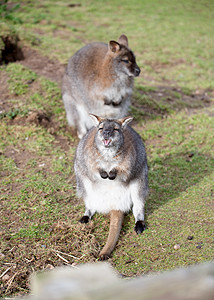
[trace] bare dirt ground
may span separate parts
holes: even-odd
[[[66,66],[61,64],[56,60],[52,60],[47,57],[41,55],[35,50],[25,46],[24,48],[23,46],[23,53],[24,59],[20,61],[21,64],[29,68],[33,71],[37,73],[38,75],[46,77],[51,80],[55,81],[60,84],[64,73],[65,67]]]

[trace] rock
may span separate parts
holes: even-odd
[[[181,245],[178,244],[174,245],[174,249],[177,250],[181,249],[180,248],[180,246]]]

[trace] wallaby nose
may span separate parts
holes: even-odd
[[[104,132],[103,130],[103,135],[104,139],[108,139],[110,135],[110,131],[109,130],[105,130]]]
[[[139,76],[139,75],[141,71],[139,67],[137,66],[135,69],[135,75],[136,77]]]

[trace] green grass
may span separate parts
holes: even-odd
[[[8,81],[9,85],[9,89],[12,94],[19,96],[23,95],[27,93],[29,89],[29,82],[36,80],[37,76],[35,73],[30,70],[28,70],[22,66],[17,64],[9,64],[6,69],[6,70],[10,76],[10,78]]]
[[[135,51],[139,65],[142,67],[145,79],[139,79],[140,83],[153,83],[167,81],[178,82],[180,86],[197,89],[200,81],[200,88],[213,88],[213,81],[209,80],[212,76],[213,64],[213,17],[212,12],[214,8],[212,1],[206,0],[196,2],[191,0],[178,2],[165,0],[160,4],[158,0],[148,1],[122,1],[108,1],[103,10],[103,3],[95,0],[91,2],[80,0],[81,7],[68,8],[68,1],[59,2],[53,1],[45,2],[41,5],[35,1],[28,5],[24,0],[17,14],[22,21],[22,25],[17,26],[19,33],[23,39],[27,40],[45,53],[64,62],[80,47],[90,41],[102,41],[107,42],[112,39],[117,39],[120,32],[128,34],[130,45]],[[145,80],[148,76],[151,80]],[[53,49],[50,54],[49,48]],[[42,34],[37,33],[39,29]]]
[[[69,57],[87,42],[117,39],[120,33],[126,33],[142,70],[141,76],[135,80],[136,84],[131,112],[135,119],[134,127],[142,137],[145,142],[148,157],[150,194],[146,205],[146,217],[147,229],[141,236],[134,233],[134,218],[132,213],[126,215],[118,244],[109,261],[118,272],[130,277],[213,260],[213,209],[212,205],[214,174],[213,170],[214,156],[213,61],[213,1],[156,1],[109,1],[105,3],[94,0],[90,1],[80,0],[81,7],[68,8],[69,1],[22,1],[19,8],[14,11],[6,12],[11,15],[10,19],[2,18],[0,28],[7,27],[19,35],[22,45],[31,47],[51,59],[66,63]],[[0,80],[7,86],[1,85],[3,105],[0,114],[0,200],[1,210],[0,251],[3,255],[0,264],[3,273],[11,262],[18,266],[7,273],[11,277],[16,274],[8,289],[8,283],[0,279],[0,284],[4,297],[29,292],[26,282],[33,271],[44,270],[49,265],[58,266],[65,263],[53,252],[58,250],[75,256],[81,260],[66,257],[70,264],[77,263],[96,262],[98,253],[105,243],[108,233],[109,220],[107,216],[96,215],[86,227],[78,222],[84,211],[84,204],[77,199],[75,192],[75,179],[73,169],[73,163],[77,140],[68,129],[59,84],[39,75],[28,67],[24,67],[21,62],[1,66]],[[175,250],[173,245],[180,245],[180,249]],[[194,237],[188,241],[188,236]]]
[[[9,77],[8,84],[8,88],[11,94],[14,95],[14,99],[10,100],[16,108],[11,110],[11,112],[6,114],[9,118],[13,118],[13,113],[15,116],[22,113],[26,114],[28,110],[41,110],[49,115],[60,115],[64,113],[64,110],[59,100],[61,97],[61,91],[58,85],[54,82],[42,77],[38,78],[37,74],[29,69],[17,63],[18,64],[8,64],[5,70]],[[24,96],[25,100],[24,107],[23,104],[23,97],[21,102],[19,97],[16,96]]]
[[[121,236],[121,240],[117,248],[122,247],[122,255],[120,251],[120,257],[115,251],[114,260],[117,269],[130,277],[130,273],[137,274],[174,268],[183,265],[193,264],[212,259],[213,245],[212,247],[213,215],[212,203],[214,175],[213,169],[214,161],[213,151],[214,141],[213,135],[214,123],[213,117],[209,117],[206,113],[201,112],[195,115],[187,115],[182,112],[177,115],[174,115],[163,120],[152,121],[145,124],[142,134],[146,141],[150,170],[150,196],[147,202],[146,208],[148,229],[144,232],[143,236],[137,236],[133,234],[134,221],[132,217],[128,216],[124,228],[125,234]],[[180,244],[180,249],[175,251],[174,247],[175,244]],[[193,240],[188,240],[188,236],[193,236]],[[199,244],[202,248],[196,248]],[[129,244],[126,243],[128,238]]]

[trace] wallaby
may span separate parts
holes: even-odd
[[[134,78],[140,74],[140,68],[137,66],[134,54],[128,47],[128,40],[125,35],[121,35],[117,41],[110,41],[109,44],[101,43],[91,43],[83,47],[72,56],[69,61],[62,82],[62,96],[66,112],[67,119],[69,124],[73,130],[77,131],[78,137],[82,138],[85,133],[93,126],[89,113],[96,114],[106,118],[121,118],[127,116],[133,90],[133,86]]]
[[[96,125],[90,129],[80,141],[76,150],[74,166],[75,171],[78,197],[83,199],[85,203],[85,214],[79,221],[86,224],[95,212],[106,214],[110,212],[110,227],[109,234],[106,245],[102,250],[99,255],[102,259],[107,259],[113,250],[117,242],[122,225],[124,213],[129,211],[132,208],[135,219],[135,231],[139,234],[145,229],[144,216],[144,206],[148,192],[148,170],[146,153],[144,145],[138,133],[127,124],[132,121],[132,117],[127,117],[120,119],[104,119],[95,115],[90,115]]]

